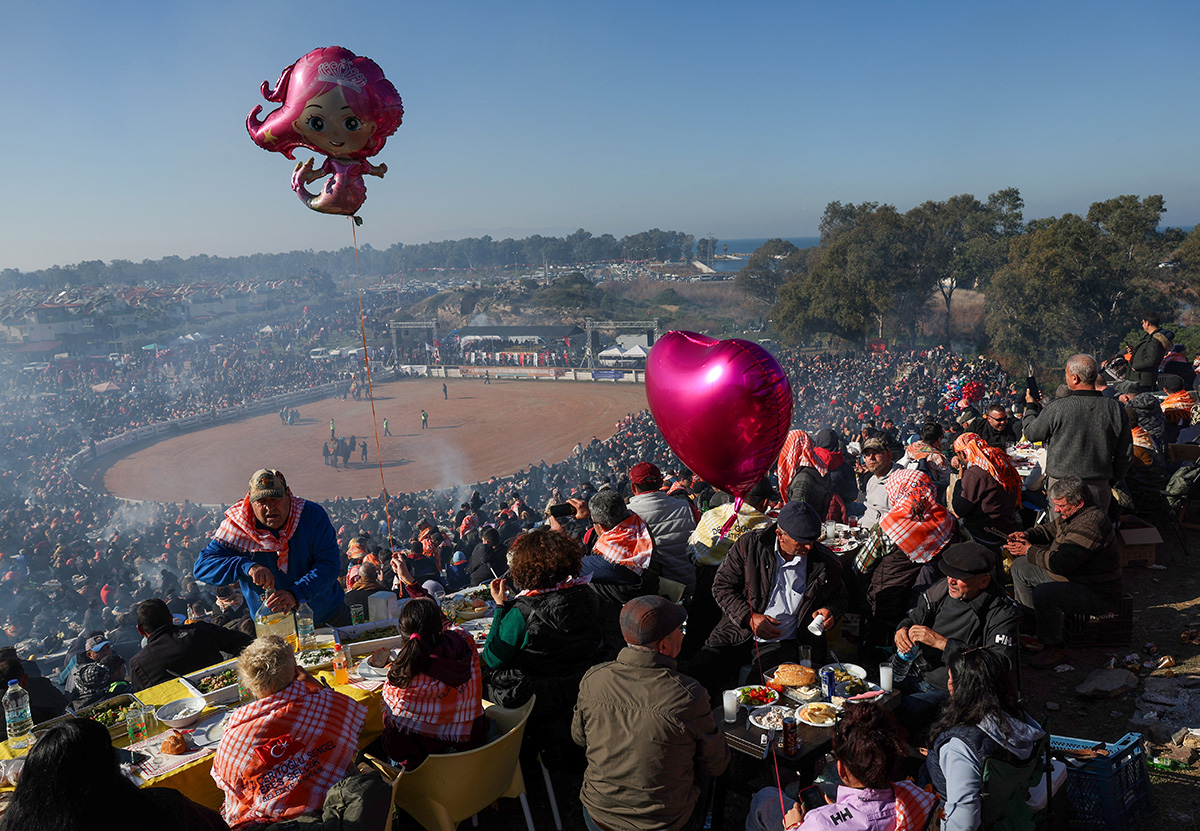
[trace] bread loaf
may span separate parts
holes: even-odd
[[[182,755],[187,753],[188,749],[186,741],[182,735],[177,732],[173,731],[162,741],[160,748],[162,753],[169,755]]]
[[[816,680],[816,674],[814,670],[800,664],[789,664],[781,664],[775,671],[773,678],[774,682],[781,686],[791,686],[796,687],[812,685]]]

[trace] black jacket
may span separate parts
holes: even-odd
[[[775,582],[775,523],[743,534],[735,543],[714,578],[712,594],[722,612],[722,618],[706,642],[708,646],[725,646],[748,642],[753,637],[749,625],[751,613],[762,613],[767,607]],[[840,561],[824,546],[817,542],[808,553],[804,599],[798,611],[798,632],[805,631],[814,612],[820,608],[828,608],[837,619],[846,611],[848,597]]]
[[[473,586],[489,582],[496,577],[504,575],[508,570],[506,551],[503,545],[483,543],[481,542],[475,547],[470,556],[468,565],[469,573],[469,584]]]
[[[1150,391],[1154,390],[1160,364],[1166,353],[1165,336],[1161,334],[1162,329],[1157,329],[1152,333],[1146,334],[1133,349],[1130,359],[1130,372],[1129,380],[1135,380],[1143,387]]]
[[[237,655],[254,639],[241,632],[200,621],[182,626],[171,624],[151,634],[147,643],[129,662],[129,677],[135,691],[140,691],[179,676],[228,660],[223,653],[233,656]]]

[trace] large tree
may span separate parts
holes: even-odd
[[[792,243],[779,238],[771,239],[754,251],[735,277],[735,285],[744,292],[769,304],[775,304],[781,286],[806,272],[806,255]]]

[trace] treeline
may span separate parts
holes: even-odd
[[[961,288],[984,293],[985,327],[966,336],[978,348],[1047,365],[1059,362],[1067,352],[1081,350],[1108,354],[1145,313],[1156,312],[1173,321],[1200,293],[1200,225],[1190,233],[1157,227],[1166,209],[1163,196],[1121,196],[1091,205],[1085,218],[1073,214],[1025,221],[1020,191],[1009,187],[981,201],[969,194],[924,203],[902,214],[891,204],[830,202],[822,218],[819,245],[802,250],[782,240],[772,240],[756,251],[736,277],[739,287],[773,305],[772,316],[782,338],[797,344],[823,332],[854,339],[883,336],[917,343],[923,324],[934,316],[941,341],[950,343],[953,295]]]
[[[619,238],[607,233],[596,237],[582,228],[565,237],[545,237],[537,234],[520,240],[485,237],[407,245],[399,242],[382,251],[365,244],[358,251],[358,268],[363,275],[379,276],[419,269],[500,269],[528,264],[569,265],[611,260],[678,260],[692,257],[696,238],[683,232],[653,229]],[[299,278],[315,270],[341,279],[355,274],[355,252],[349,247],[335,251],[315,252],[310,250],[227,258],[198,255],[184,259],[175,255],[139,263],[118,259],[107,263],[98,260],[28,272],[11,269],[0,270],[0,290],[69,285],[136,285],[144,283],[185,284],[204,281],[219,283],[248,280],[283,280]]]

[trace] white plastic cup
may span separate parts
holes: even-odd
[[[893,675],[893,666],[889,663],[884,663],[879,666],[880,687],[887,692],[893,691],[893,686],[894,682]]]
[[[740,698],[739,693],[735,690],[728,690],[723,693],[723,702],[724,722],[731,724],[737,721],[738,709],[740,705]]]
[[[825,631],[824,624],[824,619],[823,615],[818,615],[812,619],[812,620],[808,627],[808,631],[815,636],[819,636],[823,635]]]

